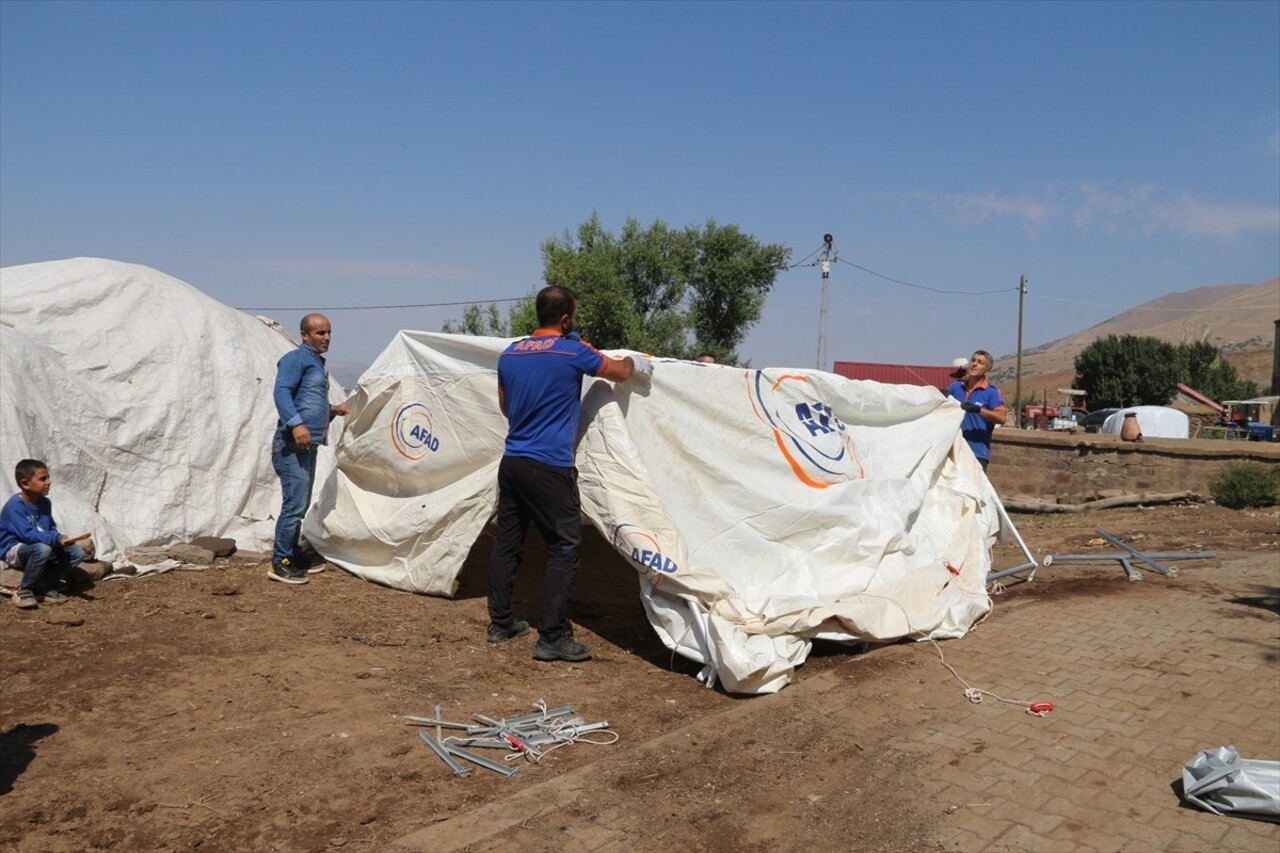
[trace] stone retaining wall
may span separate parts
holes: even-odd
[[[1206,498],[1210,496],[1209,483],[1228,466],[1245,462],[1280,465],[1280,443],[1269,443],[1199,439],[1185,440],[1144,438],[1139,444],[1121,441],[1117,436],[1078,433],[1074,434],[1002,428],[996,430],[988,476],[1004,498],[1026,497],[1063,503],[1077,503],[1121,493],[1143,493],[1162,494],[1190,490]]]

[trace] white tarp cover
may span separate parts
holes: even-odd
[[[757,370],[658,359],[652,381],[586,380],[577,459],[584,514],[640,575],[642,598],[653,627],[670,648],[707,665],[703,676],[718,678],[732,692],[756,693],[778,691],[808,654],[812,639],[885,642],[907,637],[961,637],[991,606],[984,585],[999,524],[996,495],[959,433],[962,410],[934,389],[856,381],[812,370]],[[368,579],[405,590],[451,596],[464,559],[496,508],[496,475],[507,427],[497,405],[496,364],[506,339],[402,331],[364,375],[353,397],[335,468],[303,530],[325,557]]]
[[[1183,766],[1183,797],[1192,804],[1218,815],[1232,814],[1280,823],[1280,761],[1268,760],[1242,759],[1233,744],[1202,750]]]
[[[1187,414],[1176,409],[1163,406],[1134,406],[1121,409],[1107,418],[1100,429],[1103,434],[1120,435],[1125,413],[1135,413],[1138,421],[1142,436],[1146,438],[1188,438],[1190,433],[1190,420]]]
[[[276,360],[296,344],[279,326],[218,303],[184,282],[147,267],[99,259],[81,258],[0,268],[0,477],[6,498],[18,491],[11,472],[19,459],[30,457],[48,462],[54,480],[51,496],[59,528],[70,535],[92,531],[99,559],[115,561],[136,545],[169,545],[203,535],[235,538],[240,549],[269,550],[281,491],[270,462],[270,440],[277,418],[272,397]],[[332,468],[332,453],[322,454],[318,468]]]

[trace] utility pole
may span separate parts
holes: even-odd
[[[1022,371],[1024,298],[1026,293],[1026,275],[1020,276],[1018,311],[1017,349],[1016,366],[1015,393],[1015,406],[1017,410],[1016,422],[1018,426],[1022,428],[1022,397],[1021,393]]]
[[[817,370],[826,370],[827,348],[827,318],[828,312],[830,267],[832,260],[838,259],[838,252],[835,258],[832,257],[833,247],[833,237],[829,232],[823,235],[824,245],[819,261],[822,277],[822,286],[817,357]]]

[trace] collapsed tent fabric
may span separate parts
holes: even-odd
[[[933,389],[850,380],[820,371],[750,369],[658,359],[652,380],[586,380],[577,457],[583,513],[639,574],[642,600],[655,629],[670,649],[707,665],[703,672],[737,693],[774,692],[786,684],[816,638],[849,642],[958,637],[991,608],[984,584],[999,523],[997,497],[959,432],[962,409]],[[325,557],[358,575],[396,588],[452,596],[465,557],[495,510],[497,470],[507,425],[497,405],[496,365],[507,339],[402,331],[360,379],[337,453],[337,468],[325,482],[303,532]]]
[[[0,472],[7,496],[16,492],[12,468],[21,458],[38,458],[50,465],[55,519],[67,535],[93,532],[98,559],[119,560],[135,545],[168,545],[202,535],[235,538],[240,548],[269,549],[281,491],[270,462],[270,440],[277,418],[272,397],[276,360],[296,344],[278,325],[222,305],[188,284],[147,267],[99,259],[81,258],[0,269]],[[332,467],[332,452],[322,454],[318,468]],[[340,399],[341,389],[334,383],[331,395]]]

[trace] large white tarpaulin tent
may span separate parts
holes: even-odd
[[[115,561],[136,545],[168,545],[202,535],[234,538],[242,549],[269,549],[281,492],[270,462],[270,438],[277,419],[272,397],[276,360],[296,344],[279,326],[221,304],[183,282],[145,266],[88,258],[14,266],[0,270],[0,477],[5,498],[15,492],[12,468],[20,458],[38,458],[49,464],[55,481],[51,495],[59,528],[71,534],[92,531],[99,558]],[[332,467],[331,451],[322,451],[320,466]],[[341,399],[341,388],[333,384],[333,399]]]
[[[658,359],[652,381],[586,380],[577,459],[584,515],[640,574],[642,599],[653,626],[669,647],[706,665],[703,674],[736,692],[759,693],[781,689],[817,638],[854,642],[962,636],[991,606],[984,586],[999,522],[998,498],[959,433],[962,409],[934,389],[849,380],[817,370],[752,370]],[[508,340],[402,331],[365,374],[350,404],[347,428],[337,448],[337,467],[327,478],[303,531],[326,557],[360,576],[400,589],[446,596],[453,594],[463,561],[496,507],[496,472],[507,427],[496,400],[496,363]]]
[[[1106,419],[1099,430],[1103,434],[1120,436],[1126,415],[1133,414],[1137,419],[1142,436],[1149,438],[1188,438],[1190,434],[1190,418],[1185,412],[1165,406],[1141,405],[1120,409]]]

